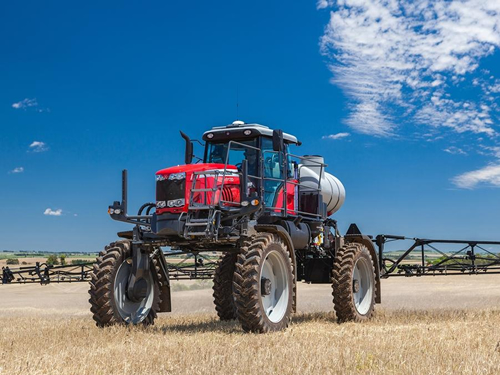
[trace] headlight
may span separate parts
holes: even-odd
[[[161,181],[165,180],[165,177],[162,175],[157,175],[156,178],[157,183],[159,181]]]
[[[174,173],[169,175],[168,180],[180,180],[185,179],[186,174],[184,173],[186,172],[182,172],[180,173]]]
[[[185,202],[185,199],[179,199],[175,200],[169,200],[167,203],[168,207],[172,208],[175,207],[180,207],[184,206]]]
[[[164,208],[166,206],[166,202],[164,201],[159,201],[156,203],[156,207],[159,208]]]

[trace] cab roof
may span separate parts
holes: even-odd
[[[263,125],[252,123],[247,124],[242,121],[234,121],[233,123],[225,126],[217,126],[208,131],[203,134],[203,141],[218,141],[226,139],[238,139],[253,138],[260,135],[272,137],[273,133],[273,129]],[[283,133],[285,143],[300,144],[300,143],[296,137],[287,133]]]

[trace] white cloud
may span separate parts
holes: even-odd
[[[23,109],[25,110],[30,107],[36,107],[38,106],[37,99],[35,98],[31,99],[27,98],[23,99],[23,100],[12,104],[12,107],[16,109]]]
[[[25,110],[25,111],[29,109],[38,112],[50,112],[50,108],[41,108],[36,98],[26,98],[18,102],[12,104],[12,108],[17,109],[21,109]]]
[[[62,209],[60,209],[52,210],[51,208],[47,208],[44,212],[44,215],[53,216],[61,216],[62,214]]]
[[[492,164],[480,169],[464,173],[453,178],[452,181],[457,187],[465,189],[472,189],[481,185],[487,185],[491,186],[500,187],[500,164]]]
[[[457,187],[465,189],[474,189],[483,186],[496,187],[500,187],[500,146],[489,146],[479,145],[480,150],[477,152],[481,155],[496,159],[495,161],[484,167],[479,169],[463,173],[455,177],[451,180]]]
[[[15,168],[9,172],[9,174],[13,174],[22,173],[24,172],[24,167],[17,167]]]
[[[452,146],[442,150],[444,151],[451,154],[456,155],[467,155],[467,152],[466,152],[460,148],[453,146]]]
[[[327,135],[322,137],[322,139],[328,139],[337,140],[351,136],[350,135],[350,133],[343,132],[341,133]]]
[[[485,167],[458,175],[451,180],[458,187],[470,189],[484,185],[500,187],[500,155],[498,123],[500,116],[500,107],[498,103],[500,92],[500,80],[489,70],[480,68],[480,63],[484,58],[495,53],[500,46],[500,0],[417,0],[413,1],[397,0],[337,0],[334,5],[333,0],[321,0],[317,2],[317,9],[331,8],[330,19],[320,43],[322,53],[329,58],[329,67],[333,75],[331,82],[339,86],[349,98],[349,114],[345,121],[348,126],[361,133],[377,136],[394,136],[405,126],[418,126],[414,137],[431,142],[453,134],[462,134],[461,138],[467,137],[467,144],[475,144],[477,152],[493,160]],[[443,151],[457,155],[467,155],[461,147],[449,147]],[[467,92],[470,99],[464,99],[462,92]],[[490,141],[490,146],[483,145]]]
[[[500,159],[500,147],[498,146],[492,147],[482,146],[482,148],[488,152],[489,152],[490,155],[492,155],[497,158]]]
[[[379,136],[391,136],[406,122],[420,123],[443,131],[483,133],[491,137],[496,135],[491,108],[486,109],[481,105],[495,100],[494,94],[498,92],[497,81],[486,71],[478,70],[480,60],[494,53],[496,47],[500,47],[500,2],[496,0],[465,0],[459,1],[437,0],[338,0],[335,6],[328,0],[317,1],[317,8],[332,7],[330,21],[321,40],[321,51],[330,58],[329,67],[333,74],[332,82],[342,88],[350,100],[350,115],[345,122],[358,132]],[[487,76],[490,83],[478,87],[482,92],[477,101],[467,101],[452,97],[450,89],[472,81],[471,74]]]
[[[46,144],[46,143],[39,141],[34,141],[30,144],[29,149],[30,151],[38,153],[39,152],[43,152],[48,150],[49,148]]]
[[[317,9],[323,9],[333,5],[333,0],[318,0],[316,5],[317,7]]]

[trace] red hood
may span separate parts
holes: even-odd
[[[203,171],[218,169],[224,170],[225,164],[219,163],[199,163],[201,164],[196,164],[180,165],[163,169],[156,172],[156,175],[162,175],[176,173],[183,173],[181,172],[189,173]],[[227,165],[227,170],[237,170],[237,167],[232,165]]]

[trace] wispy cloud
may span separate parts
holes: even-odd
[[[37,99],[35,98],[29,99],[31,98],[26,98],[18,102],[16,102],[12,104],[12,108],[17,109],[27,110],[30,109],[34,110],[38,112],[49,112],[51,111],[47,108],[40,108]]]
[[[333,5],[333,0],[318,0],[317,3],[317,9],[323,9],[328,7],[329,6]]]
[[[452,146],[442,150],[450,154],[457,155],[467,155],[467,152],[466,152],[462,149],[458,147]]]
[[[468,137],[468,142],[480,146],[486,144],[498,145],[499,134],[497,121],[500,117],[500,107],[498,103],[500,91],[500,80],[480,65],[484,58],[493,54],[500,46],[500,2],[496,0],[463,0],[459,1],[439,0],[318,0],[317,9],[331,8],[330,19],[320,43],[322,53],[329,59],[329,67],[333,75],[331,82],[341,88],[349,99],[349,114],[345,121],[348,126],[360,133],[384,137],[400,135],[406,127],[412,127],[412,133],[416,129],[424,139],[428,133],[432,135],[427,141],[449,137],[453,134],[461,134]],[[499,186],[497,178],[498,159],[494,158],[487,166],[458,176],[452,180],[457,186],[468,189],[484,185]],[[464,155],[465,151],[458,147],[445,149],[450,154]],[[465,99],[463,92],[469,93]]]
[[[468,189],[472,189],[484,186],[495,187],[500,187],[500,146],[489,147],[487,146],[480,146],[481,150],[480,153],[485,156],[496,159],[484,167],[458,175],[451,179],[452,183],[459,188]]]
[[[500,187],[500,164],[492,164],[480,169],[464,173],[453,178],[452,181],[457,187],[467,189],[472,189],[482,185],[492,186],[496,187]]]
[[[492,156],[500,160],[500,146],[489,147],[487,146],[481,146],[481,149],[484,150],[479,153],[483,154],[481,155]]]
[[[24,167],[17,167],[12,170],[8,172],[10,173],[8,174],[14,174],[23,173],[24,171]]]
[[[28,108],[33,107],[37,107],[38,105],[37,99],[35,98],[31,99],[27,98],[23,99],[23,100],[12,104],[12,107],[15,109],[22,109],[26,110]]]
[[[44,215],[51,216],[61,216],[62,214],[62,209],[60,209],[52,210],[51,208],[47,208],[44,212]]]
[[[401,123],[401,118],[438,128],[443,127],[458,132],[484,133],[491,136],[495,134],[491,111],[497,110],[491,97],[498,84],[494,77],[483,75],[489,89],[482,90],[479,101],[463,100],[450,96],[450,87],[462,87],[471,83],[469,73],[477,72],[480,60],[493,53],[496,47],[500,46],[500,2],[479,0],[450,1],[446,0],[418,0],[410,2],[401,0],[339,0],[335,6],[329,1],[318,1],[317,8],[333,6],[330,21],[321,40],[322,53],[330,57],[330,68],[333,74],[332,82],[340,86],[351,100],[350,107],[351,113],[346,123],[354,129],[362,133],[384,136],[396,133]]]
[[[327,135],[322,137],[322,139],[328,139],[337,140],[345,138],[350,136],[350,133],[342,132],[343,133],[339,133]]]
[[[46,143],[39,141],[33,141],[30,145],[29,147],[29,151],[37,153],[42,152],[48,151],[49,149],[49,148]]]

